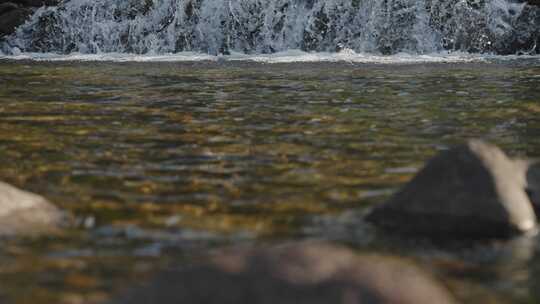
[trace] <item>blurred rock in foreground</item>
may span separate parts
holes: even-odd
[[[31,235],[36,235],[53,231],[57,229],[67,218],[65,214],[56,207],[50,203],[44,198],[38,195],[18,189],[5,183],[0,182],[0,237],[10,236]]]
[[[466,238],[503,237],[518,233],[536,230],[536,216],[526,192],[526,167],[521,160],[511,160],[497,147],[478,140],[471,140],[465,144],[443,152],[431,159],[419,173],[387,202],[377,207],[366,218],[382,227],[395,232]]]
[[[430,303],[455,303],[450,294],[430,277],[416,267],[396,258],[356,254],[348,249],[322,243],[298,243],[271,247],[253,248],[238,248],[217,251],[210,256],[208,263],[168,271],[160,274],[150,283],[138,286],[122,298],[109,303],[149,304],[154,303],[167,304],[190,303],[221,304],[335,304]]]

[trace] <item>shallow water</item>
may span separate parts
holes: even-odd
[[[9,303],[96,303],[171,263],[190,262],[190,252],[237,242],[267,242],[311,238],[331,239],[368,252],[401,255],[425,268],[465,303],[531,303],[539,301],[540,261],[537,238],[482,244],[434,244],[424,241],[400,241],[373,232],[360,218],[366,207],[381,202],[412,176],[429,156],[471,137],[480,137],[497,144],[513,155],[540,157],[540,62],[535,59],[464,63],[369,64],[331,62],[267,64],[244,61],[154,62],[72,62],[0,61],[0,179],[41,194],[78,216],[79,226],[58,236],[33,240],[4,240],[0,250],[0,300]]]

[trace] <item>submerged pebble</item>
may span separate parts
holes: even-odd
[[[478,140],[472,140],[464,144],[443,152],[431,159],[419,173],[387,202],[374,208],[366,218],[382,227],[402,233],[411,233],[427,235],[475,238],[508,236],[513,234],[531,231],[536,228],[536,216],[526,192],[526,171],[522,161],[509,159],[498,147]]]

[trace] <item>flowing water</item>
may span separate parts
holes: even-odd
[[[213,54],[227,54],[231,52],[241,52],[250,54],[279,52],[294,49],[301,49],[305,51],[334,51],[342,49],[351,49],[357,52],[393,54],[401,52],[417,53],[429,53],[445,50],[455,50],[473,52],[494,52],[499,54],[538,53],[537,43],[540,39],[540,8],[514,0],[278,0],[70,0],[52,8],[42,8],[23,26],[3,43],[0,48],[9,53],[28,52],[90,53],[109,52],[134,53],[175,53],[183,51],[195,51]]]
[[[391,235],[379,235],[360,219],[371,204],[380,203],[412,176],[429,156],[467,138],[481,137],[499,145],[513,155],[540,156],[540,62],[538,58],[508,60],[494,59],[462,63],[408,63],[374,64],[343,62],[261,63],[249,61],[133,62],[52,62],[1,60],[0,67],[0,179],[43,195],[77,216],[79,224],[61,235],[29,240],[4,240],[0,249],[0,298],[3,303],[97,303],[171,263],[190,263],[189,252],[239,242],[269,242],[312,238],[333,240],[370,253],[400,255],[428,270],[465,303],[533,303],[539,300],[540,264],[538,240],[534,237],[482,244],[461,243],[436,245],[423,241],[395,241]]]
[[[77,224],[60,234],[37,238],[0,240],[0,303],[95,304],[171,265],[191,263],[198,251],[238,243],[263,243],[317,238],[337,242],[363,252],[398,256],[427,270],[463,303],[536,303],[540,301],[540,240],[533,236],[511,240],[476,243],[397,239],[391,234],[380,234],[361,219],[370,206],[382,202],[413,176],[431,155],[475,136],[499,145],[514,156],[540,157],[540,61],[537,43],[540,39],[540,7],[512,0],[236,0],[65,0],[57,7],[41,8],[13,34],[0,40],[0,180],[43,195],[75,216]]]

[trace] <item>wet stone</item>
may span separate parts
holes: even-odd
[[[19,8],[16,4],[9,2],[3,2],[5,3],[0,2],[0,15],[2,15],[8,12]]]
[[[536,230],[536,217],[527,193],[526,168],[521,160],[511,160],[496,146],[477,140],[471,140],[465,144],[443,152],[431,159],[419,173],[387,202],[375,207],[366,218],[381,227],[396,233],[415,234],[440,237],[477,238],[502,237]]]
[[[58,0],[14,0],[4,1],[0,0],[0,5],[4,2],[11,2],[19,5],[25,7],[32,7],[51,6],[57,5],[62,1]]]
[[[0,14],[0,37],[13,33],[18,26],[24,23],[29,16],[31,12],[30,10],[23,8],[14,8],[13,4],[7,3],[3,5],[4,12]]]
[[[65,214],[41,196],[18,189],[8,184],[0,182],[0,237],[26,235],[36,235],[53,231],[59,228],[63,224],[66,219]]]
[[[53,6],[59,4],[60,0],[14,0],[6,1],[0,0],[0,38],[14,33],[17,27],[23,24],[30,16],[36,8],[44,6]]]
[[[540,162],[534,161],[536,162],[528,162],[526,165],[526,173],[527,185],[526,189],[537,216],[540,215]]]
[[[448,291],[436,282],[428,275],[416,267],[397,258],[356,254],[348,249],[324,243],[298,243],[271,247],[253,248],[236,248],[218,251],[211,255],[209,262],[173,270],[162,273],[149,283],[138,286],[119,299],[108,302],[113,303],[145,304],[149,303],[172,304],[180,303],[239,304],[247,303],[254,304],[320,304],[401,303],[405,304],[410,303],[456,303]]]

